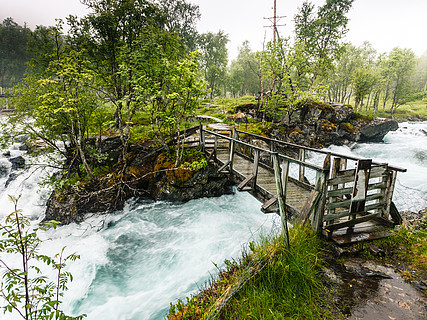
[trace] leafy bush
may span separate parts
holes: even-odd
[[[60,309],[61,300],[63,292],[67,290],[67,283],[72,280],[72,274],[64,271],[67,261],[74,261],[80,257],[74,253],[64,257],[65,247],[57,254],[53,258],[39,253],[38,248],[42,241],[37,235],[40,230],[44,231],[49,228],[56,228],[59,222],[55,221],[50,221],[37,228],[31,227],[29,218],[25,217],[17,207],[19,198],[9,197],[15,204],[15,209],[0,226],[2,238],[0,242],[0,253],[20,256],[21,263],[20,267],[11,266],[1,258],[0,268],[4,268],[1,280],[0,295],[5,301],[4,312],[17,312],[22,319],[30,320],[45,319],[78,320],[82,319],[87,315],[82,315],[75,317],[66,316]],[[57,275],[56,282],[49,281],[47,277],[41,274],[41,270],[35,262],[41,263],[52,267]]]

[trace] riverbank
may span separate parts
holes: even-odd
[[[220,271],[218,279],[213,280],[206,289],[188,299],[186,304],[180,301],[170,308],[168,320],[191,319],[247,319],[253,317],[260,319],[268,318],[281,319],[384,319],[425,319],[427,302],[427,229],[421,224],[416,232],[412,229],[403,229],[389,238],[370,242],[364,242],[342,249],[327,241],[319,238],[307,227],[297,225],[290,230],[290,249],[286,251],[281,236],[266,240],[257,245],[251,244],[240,260],[226,261],[226,269]]]

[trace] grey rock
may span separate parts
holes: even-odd
[[[398,122],[394,120],[387,120],[389,121],[385,121],[378,123],[369,125],[364,127],[360,129],[360,141],[363,142],[381,142],[386,134],[391,131],[394,131],[398,129]]]
[[[25,159],[21,156],[17,156],[19,157],[10,158],[9,160],[12,164],[12,170],[17,170],[25,168]]]

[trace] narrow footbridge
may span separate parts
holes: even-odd
[[[219,171],[232,175],[237,183],[239,191],[248,191],[262,203],[261,210],[266,213],[275,212],[280,214],[285,225],[290,217],[296,221],[308,222],[316,232],[321,233],[341,244],[355,242],[363,240],[380,238],[388,235],[394,226],[401,223],[401,218],[392,200],[397,173],[407,170],[384,163],[378,163],[371,160],[347,156],[289,143],[238,130],[222,125],[201,127],[198,129],[200,148],[208,154],[209,160],[219,164]]]

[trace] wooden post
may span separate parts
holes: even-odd
[[[316,177],[316,181],[315,190],[320,193],[320,199],[311,222],[312,227],[317,233],[321,233],[322,231],[323,224],[324,210],[326,203],[327,183],[327,179],[329,175],[330,167],[331,163],[330,159],[332,154],[328,153],[325,159],[323,169],[322,171],[317,171]]]
[[[270,143],[270,150],[271,152],[275,152],[274,143],[272,140]],[[273,167],[274,167],[273,156],[274,155],[270,154],[270,166]]]
[[[279,207],[282,225],[282,227],[284,238],[284,243],[287,248],[289,248],[290,244],[289,243],[289,238],[287,222],[287,214],[285,204],[283,197],[283,191],[280,170],[278,153],[273,153],[272,156],[273,160],[273,164],[275,177],[277,193]]]
[[[215,134],[214,139],[214,159],[217,160],[217,154],[218,142],[218,138]]]
[[[260,151],[257,149],[255,150],[254,159],[253,175],[252,184],[252,189],[255,193],[256,189],[256,184],[258,172]]]
[[[204,153],[204,140],[203,129],[203,125],[200,123],[199,131],[200,133],[199,144],[200,148]]]
[[[290,165],[289,161],[284,160],[282,163],[282,193],[283,191],[282,195],[285,203],[286,203],[287,187],[288,183],[289,169]]]
[[[230,175],[232,172],[233,164],[235,149],[235,142],[233,138],[230,143],[230,148],[229,161]]]
[[[392,202],[392,198],[395,186],[397,173],[395,170],[392,170],[390,174],[390,178],[389,179],[386,193],[385,197],[386,205],[386,209],[382,216],[384,218],[389,219]]]
[[[305,171],[305,167],[304,166],[300,164],[299,167],[299,180],[300,182],[304,182]],[[303,162],[305,162],[306,154],[306,150],[302,148],[300,148],[299,151],[299,160]]]

